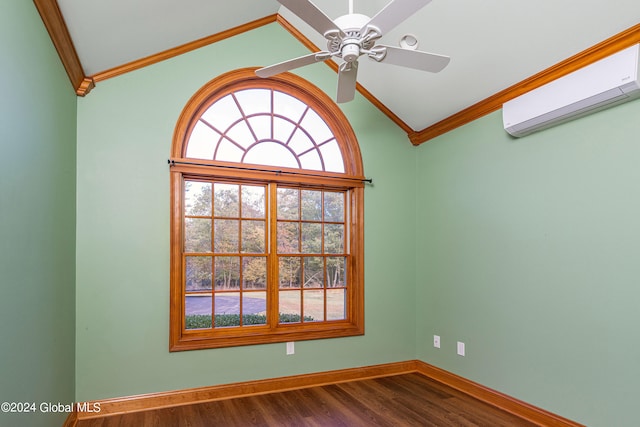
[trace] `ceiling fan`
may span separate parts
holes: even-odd
[[[358,60],[361,55],[367,55],[371,60],[432,72],[438,72],[445,68],[451,59],[446,56],[415,50],[418,41],[410,35],[399,47],[377,44],[375,42],[432,0],[393,0],[389,3],[372,18],[361,14],[353,13],[353,0],[349,0],[349,13],[333,21],[309,0],[276,0],[306,22],[327,39],[327,50],[306,55],[256,70],[257,75],[264,78],[335,57],[341,58],[343,62],[338,66],[337,103],[352,101],[355,95],[358,64]]]

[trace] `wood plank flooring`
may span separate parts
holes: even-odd
[[[217,401],[79,421],[76,427],[165,427],[169,426],[190,427],[243,427],[247,426],[334,427],[375,426],[394,427],[403,426],[438,427],[449,426],[526,427],[535,425],[515,416],[497,409],[417,373],[411,373],[387,377],[350,382],[254,396]]]

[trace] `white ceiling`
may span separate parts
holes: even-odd
[[[358,80],[364,87],[414,130],[421,130],[447,117],[637,24],[640,17],[640,0],[595,1],[591,0],[548,0],[526,1],[490,0],[435,0],[382,38],[381,43],[396,45],[402,35],[410,33],[418,37],[420,50],[452,56],[451,64],[441,72],[434,74],[373,62],[363,56],[360,61]],[[86,75],[90,76],[127,63],[240,25],[278,12],[321,49],[326,48],[325,39],[274,0],[57,0]],[[347,13],[349,0],[313,0],[315,4],[332,19]],[[390,0],[354,0],[354,12],[372,16]],[[274,62],[285,61],[286,57],[274,58]]]

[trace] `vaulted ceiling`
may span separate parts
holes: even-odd
[[[418,144],[499,108],[506,101],[535,87],[640,41],[640,2],[636,0],[593,1],[589,0],[540,0],[527,2],[500,0],[434,0],[383,37],[382,42],[395,46],[403,35],[410,34],[418,38],[420,50],[447,55],[452,58],[447,68],[435,74],[384,64],[378,64],[361,57],[358,76],[359,90],[404,130],[413,144]],[[235,0],[231,2],[202,0],[34,0],[78,95],[85,95],[100,81],[142,67],[259,26],[277,22],[309,48],[326,49],[326,39],[275,0]],[[315,4],[332,19],[348,13],[348,0],[313,0]],[[354,0],[354,11],[372,17],[391,0]],[[292,56],[282,52],[272,63],[288,59]]]

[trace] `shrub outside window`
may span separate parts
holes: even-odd
[[[364,333],[363,274],[363,178],[361,156],[355,136],[342,112],[322,91],[299,77],[288,73],[268,79],[256,78],[253,69],[243,69],[222,75],[201,88],[186,105],[176,127],[171,158],[171,270],[170,347],[173,351],[360,335]]]

